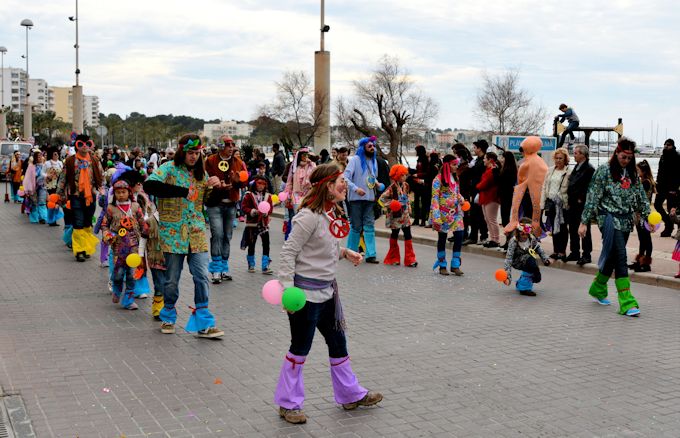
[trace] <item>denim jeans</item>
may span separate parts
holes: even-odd
[[[233,227],[233,222],[236,216],[236,204],[230,203],[206,208],[209,220],[211,234],[210,243],[211,250],[210,251],[212,257],[220,257],[224,260],[228,260],[230,253],[230,242],[232,237]]]
[[[122,264],[124,265],[114,267],[113,272],[112,281],[112,285],[113,291],[116,296],[120,297],[123,290],[123,284],[125,284],[125,292],[129,293],[133,292],[135,288],[134,269],[130,267],[126,264]]]
[[[80,229],[87,228],[92,226],[92,219],[95,213],[96,203],[94,199],[88,207],[84,197],[71,195],[69,197],[73,223],[73,229]]]
[[[629,233],[618,230],[614,230],[614,234],[612,248],[601,272],[603,274],[607,277],[611,276],[612,272],[614,272],[616,278],[628,277],[626,244],[629,237]]]
[[[209,257],[207,252],[183,254],[166,253],[164,255],[166,263],[165,279],[163,287],[164,301],[164,308],[161,314],[161,319],[166,322],[175,323],[176,317],[175,306],[179,296],[179,282],[185,258],[187,259],[188,266],[194,282],[194,302],[197,307],[207,307],[209,300],[209,291],[208,268]]]
[[[304,307],[300,310],[288,315],[291,333],[291,345],[289,351],[293,354],[299,356],[306,356],[309,352],[312,346],[312,342],[317,328],[324,337],[329,351],[329,357],[334,358],[342,358],[348,355],[347,351],[345,333],[341,330],[337,330],[335,326],[335,309],[334,298],[321,303],[315,303],[307,301]]]
[[[358,250],[361,232],[364,231],[364,240],[366,244],[366,257],[376,257],[375,240],[375,231],[374,224],[375,220],[374,211],[374,201],[349,201],[350,217],[350,224],[351,228],[348,240],[348,247],[354,251]]]

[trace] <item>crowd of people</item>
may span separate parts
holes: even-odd
[[[285,212],[282,231],[285,241],[279,255],[278,279],[284,285],[303,289],[307,303],[300,311],[289,313],[291,343],[282,365],[275,396],[281,417],[292,423],[305,422],[302,370],[317,327],[327,342],[335,400],[348,410],[381,402],[382,394],[361,387],[350,366],[336,272],[338,260],[347,259],[354,264],[379,264],[374,223],[383,215],[391,236],[383,264],[417,269],[418,263],[412,241],[412,226],[430,227],[438,234],[433,270],[444,276],[463,277],[462,246],[475,244],[506,251],[503,282],[509,286],[513,268],[520,271],[515,286],[521,295],[536,296],[532,286],[542,280],[539,264],[550,265],[555,259],[582,265],[592,262],[591,222],[597,222],[604,239],[597,274],[588,292],[600,304],[609,306],[607,282],[614,275],[621,315],[639,316],[640,308],[630,290],[629,270],[650,271],[654,225],[647,221],[652,201],[666,226],[661,236],[669,236],[680,219],[677,207],[680,157],[671,138],[666,141],[656,181],[646,160],[635,162],[635,143],[623,136],[608,163],[596,169],[589,162],[589,149],[581,143],[573,147],[575,166],[571,167],[569,150],[561,147],[554,151],[550,169],[538,155],[541,140],[531,136],[522,143],[520,162],[511,151],[492,152],[486,140],[475,141],[471,150],[459,142],[444,156],[418,145],[416,166],[391,165],[379,155],[376,137],[361,138],[352,157],[348,146],[314,156],[308,148],[296,149],[290,162],[278,144],[273,144],[271,162],[261,150],[253,150],[252,159],[245,163],[231,136],[221,136],[216,151],[209,151],[197,134],[182,135],[176,148],[159,151],[150,147],[146,156],[137,148],[130,153],[117,149],[98,151],[87,135],[78,135],[68,149],[35,150],[27,161],[14,156],[7,175],[13,186],[12,196],[33,223],[64,224],[63,239],[79,263],[88,260],[99,248],[101,265],[108,267],[112,302],[127,310],[139,309],[135,301],[153,295],[152,313],[164,334],[174,334],[178,316],[179,283],[186,258],[194,288],[194,303],[184,329],[206,339],[223,337],[209,306],[210,287],[233,279],[229,264],[233,231],[241,219],[245,225],[239,248],[246,251],[247,274],[257,273],[256,244],[261,241],[260,273],[273,275],[270,241],[271,213],[280,202]],[[626,244],[632,228],[636,228],[641,248],[633,263],[627,261]],[[547,256],[540,245],[547,232],[552,235],[553,253]],[[672,257],[680,262],[680,231],[673,236],[679,240]],[[398,242],[400,232],[404,241],[403,263]],[[447,242],[453,243],[449,265],[446,250]]]

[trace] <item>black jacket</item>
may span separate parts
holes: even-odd
[[[482,176],[486,170],[486,166],[485,166],[483,161],[483,157],[478,157],[475,162],[474,166],[470,167],[470,173],[471,195],[473,196],[478,193],[476,186],[481,180]]]
[[[274,155],[271,170],[271,174],[274,176],[282,176],[284,172],[286,165],[285,157],[283,152],[279,151]]]
[[[656,182],[657,186],[657,192],[661,194],[666,194],[670,191],[677,191],[680,185],[680,156],[676,150],[672,149],[673,150],[664,151],[661,158],[660,158]]]
[[[569,177],[567,191],[568,202],[570,206],[580,206],[582,209],[585,202],[588,188],[595,170],[588,160],[586,161],[572,171]]]

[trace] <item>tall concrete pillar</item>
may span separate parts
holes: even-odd
[[[6,115],[4,111],[4,106],[0,112],[0,139],[3,139],[7,137],[7,130]]]
[[[83,118],[84,120],[83,105],[83,91],[82,86],[78,85],[72,86],[72,111],[73,115],[72,120],[72,129],[78,134],[82,134],[84,129],[84,125]]]
[[[24,105],[23,119],[24,123],[24,132],[23,134],[24,140],[28,140],[33,136],[32,131],[32,108],[27,95],[26,97],[26,101]]]
[[[331,145],[330,122],[330,52],[322,50],[315,52],[315,88],[314,111],[319,121],[319,125],[314,137],[314,148],[316,155],[323,149],[330,150]]]

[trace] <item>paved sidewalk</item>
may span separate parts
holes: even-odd
[[[360,383],[386,394],[379,407],[346,412],[334,404],[324,341],[318,337],[305,366],[307,425],[291,426],[278,418],[272,399],[279,367],[290,340],[285,314],[261,300],[260,287],[272,277],[246,273],[245,254],[238,249],[242,225],[236,230],[232,247],[234,281],[211,287],[211,307],[226,335],[222,341],[203,340],[179,330],[177,335],[162,335],[150,315],[150,300],[140,302],[140,311],[125,311],[112,304],[106,288],[106,271],[94,260],[77,264],[60,240],[61,229],[29,224],[14,205],[0,205],[0,262],[0,384],[6,393],[21,394],[38,437],[247,437],[410,436],[473,437],[680,437],[680,333],[678,323],[680,296],[675,290],[641,284],[632,287],[643,312],[638,320],[617,315],[615,306],[601,307],[589,300],[586,291],[592,276],[550,268],[543,269],[544,281],[537,286],[538,297],[523,297],[493,280],[493,271],[501,265],[498,259],[465,253],[463,263],[464,277],[442,277],[430,271],[435,255],[431,246],[414,245],[421,265],[415,269],[380,265],[340,266],[339,281],[349,326],[349,348]],[[178,323],[185,323],[189,313],[191,282],[187,272],[182,281]],[[281,247],[280,221],[275,219],[272,229],[274,267]],[[386,252],[386,239],[377,240],[380,255]]]

